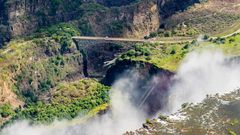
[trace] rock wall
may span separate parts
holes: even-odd
[[[135,0],[124,0],[120,2],[113,0],[74,0],[76,1],[68,0],[21,0],[23,1],[15,0],[0,0],[0,44],[13,38],[20,36],[24,36],[32,33],[39,28],[47,26],[61,22],[67,22],[73,20],[77,20],[80,30],[87,29],[92,32],[85,33],[81,32],[85,35],[128,37],[136,37],[141,38],[159,29],[162,19],[163,19],[173,14],[177,11],[186,9],[188,6],[193,4],[199,0],[188,0],[184,1],[178,0],[142,0],[138,2]],[[103,10],[98,11],[91,7],[93,11],[87,11],[89,10],[83,11],[86,7],[79,7],[84,3],[98,3],[108,7]],[[87,24],[87,26],[82,26],[83,22]]]
[[[60,2],[56,2],[44,0],[25,0],[21,1],[15,0],[2,0],[1,3],[0,24],[1,22],[1,35],[0,42],[3,43],[5,39],[14,38],[20,36],[24,36],[30,34],[38,29],[38,28],[61,22],[66,22],[72,20],[83,20],[81,17],[83,13],[79,6],[83,3],[90,3],[88,2],[98,3],[102,4],[106,6],[121,6],[126,4],[130,4],[133,0],[126,0],[121,3],[110,0],[78,0],[74,1],[68,0],[64,0]],[[132,6],[127,6],[111,8],[103,12],[99,12],[97,11],[92,15],[87,14],[85,19],[90,23],[91,28],[93,31],[94,35],[125,36],[135,36],[139,37],[149,33],[149,31],[153,31],[157,29],[159,24],[158,12],[157,7],[155,0],[146,0],[137,4],[132,4]],[[81,26],[81,21],[79,23]]]
[[[46,0],[27,0],[19,1],[15,0],[10,2],[9,1],[5,3],[6,10],[8,18],[8,24],[10,28],[11,37],[26,35],[33,32],[40,27],[43,27],[52,24],[60,22],[65,22],[74,19],[78,13],[74,10],[68,11],[66,7],[64,5],[71,1],[66,0],[60,3],[55,2]]]
[[[147,113],[149,117],[156,115],[160,109],[166,105],[166,101],[165,98],[167,97],[168,93],[169,87],[172,83],[172,78],[174,77],[174,73],[171,72],[167,70],[161,69],[149,63],[145,62],[127,60],[123,60],[123,61],[116,62],[114,66],[113,66],[108,70],[104,79],[103,82],[105,85],[109,85],[111,86],[114,82],[120,78],[124,78],[125,77],[129,78],[130,77],[132,82],[135,87],[135,91],[132,91],[133,96],[130,96],[132,99],[134,104],[142,109],[143,109],[143,111]],[[146,95],[146,93],[150,94],[144,99]]]
[[[164,19],[170,16],[179,11],[182,11],[186,9],[190,6],[196,3],[198,3],[202,0],[158,0],[158,5],[161,17],[162,18]]]
[[[150,34],[150,33],[155,31],[159,28],[160,22],[159,16],[159,12],[156,0],[143,0],[137,4],[133,4],[129,6],[126,6],[118,8],[114,8],[106,11],[94,13],[96,14],[89,16],[85,17],[87,21],[91,27],[93,32],[96,36],[105,36],[126,37],[135,37],[142,38],[146,35]]]
[[[6,13],[7,13],[5,9],[5,4],[4,6],[5,1],[4,0],[0,0],[0,49],[4,42],[10,41],[9,40],[9,31],[7,25],[7,19],[8,21],[7,17]]]

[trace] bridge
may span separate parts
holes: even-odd
[[[75,36],[77,37],[72,37],[73,41],[79,46],[80,45],[91,45],[100,44],[109,43],[122,45],[127,46],[132,46],[133,44],[140,43],[156,43],[163,44],[167,43],[171,44],[178,43],[190,42],[195,39],[192,37],[184,37],[186,38],[178,37],[163,38],[157,39],[148,39],[150,40],[144,39],[129,38],[125,38],[107,37],[99,37],[81,36]]]
[[[177,37],[179,38],[174,37],[168,38],[161,38],[161,40],[157,39],[152,39],[148,40],[144,39],[124,38],[103,37],[93,37],[80,36],[76,37],[72,37],[72,38],[75,43],[77,48],[81,53],[83,57],[83,69],[85,77],[103,78],[103,75],[105,75],[108,69],[106,62],[110,62],[114,60],[118,55],[131,49],[138,43],[156,43],[161,44],[170,43],[168,44],[175,43],[180,43],[192,41],[194,39],[187,38]]]
[[[134,45],[138,43],[151,43],[149,42],[153,43],[152,41],[141,39],[135,39],[121,38],[99,37],[89,37],[83,36],[79,36],[77,37],[72,37],[73,41],[74,41],[78,48],[84,48],[88,46],[92,46],[98,44],[115,44],[127,47],[127,46],[129,47]]]

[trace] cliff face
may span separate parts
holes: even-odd
[[[10,41],[9,40],[9,35],[8,28],[6,24],[7,24],[7,19],[8,21],[6,14],[6,12],[4,4],[5,1],[4,0],[0,0],[0,48],[1,46],[4,42]]]
[[[82,0],[85,2],[92,2],[101,4],[108,7],[114,7],[112,6],[116,7],[128,5],[132,3],[139,1],[137,0]]]
[[[98,36],[107,36],[136,37],[141,38],[148,34],[157,30],[160,24],[159,12],[157,4],[158,3],[154,0],[144,0],[136,4],[134,4],[130,6],[126,6],[112,9],[101,12],[98,12],[90,16],[87,16],[86,19],[92,29],[92,33],[93,33]]]
[[[134,9],[130,9],[135,7],[121,8],[116,8],[118,11],[116,15],[115,10],[108,10],[102,14],[108,14],[103,17],[101,13],[97,13],[100,11],[88,11],[88,7],[81,7],[82,4],[91,3],[98,3],[108,7],[115,6],[120,6],[130,4],[136,0],[126,0],[120,3],[115,1],[109,0],[78,0],[74,1],[68,0],[55,0],[50,1],[46,0],[27,0],[21,1],[15,0],[11,1],[7,0],[1,0],[0,15],[0,34],[1,32],[0,44],[6,41],[9,41],[10,38],[14,38],[18,36],[24,36],[33,32],[42,27],[47,26],[61,22],[66,22],[72,20],[81,20],[82,14],[88,14],[85,16],[91,16],[87,13],[96,12],[95,15],[90,17],[97,19],[98,15],[101,14],[101,24],[98,20],[90,19],[88,21],[94,21],[91,26],[92,26],[94,30],[94,34],[99,35],[113,35],[110,30],[108,31],[104,31],[105,27],[108,27],[105,25],[105,21],[111,21],[108,23],[117,23],[114,21],[127,21],[129,24],[136,23],[137,26],[145,20],[147,20],[147,23],[154,21],[152,30],[158,23],[158,16],[156,8],[150,10],[154,10],[154,15],[147,19],[146,18],[144,14],[145,12],[149,12],[149,9],[144,9],[150,7],[146,4],[142,5],[142,3]],[[89,8],[93,8],[92,10],[96,10],[93,7],[97,5],[90,5]],[[112,26],[117,28],[120,26]],[[142,18],[137,19],[141,16]],[[97,30],[101,29],[101,31]]]
[[[74,18],[78,11],[74,10],[70,11],[71,7],[74,4],[68,4],[69,7],[65,6],[69,1],[67,0],[61,2],[61,1],[57,2],[45,0],[33,0],[15,1],[17,0],[9,2],[5,2],[5,6],[7,14],[8,20],[8,24],[10,28],[11,36],[13,37],[25,35],[31,33],[37,29],[37,28],[41,27],[60,22],[63,22],[68,21]],[[79,2],[72,2],[77,5],[81,3],[81,1],[77,1]]]
[[[198,1],[199,0],[188,0],[183,2],[179,0],[142,0],[137,2],[136,0],[124,0],[120,2],[112,0],[78,0],[74,1],[68,0],[26,0],[22,1],[14,0],[1,0],[0,15],[0,44],[13,38],[20,36],[24,36],[32,33],[39,28],[62,22],[77,20],[79,28],[82,32],[82,35],[112,36],[136,37],[141,38],[158,29],[162,20],[180,10],[182,10]]]
[[[198,3],[202,0],[183,0],[185,1],[181,0],[158,0],[158,5],[160,10],[160,14],[162,18],[166,18],[174,14],[175,13],[177,12],[175,11],[180,11],[184,10],[190,6],[196,3]]]

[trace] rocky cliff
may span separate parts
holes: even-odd
[[[161,20],[171,15],[177,11],[182,10],[198,1],[196,0],[189,0],[182,2],[178,0],[143,0],[139,1],[133,0],[116,1],[110,0],[78,0],[74,1],[66,0],[26,0],[22,1],[16,0],[1,0],[0,26],[1,34],[0,43],[2,43],[16,37],[31,34],[40,28],[61,22],[76,21],[76,24],[82,32],[82,35],[113,36],[136,37],[143,37],[157,30],[161,24]]]
[[[103,1],[105,0],[79,0],[75,1],[63,0],[64,1],[58,0],[53,0],[49,1],[45,0],[26,0],[22,1],[14,0],[4,0],[6,1],[1,1],[1,5],[0,9],[1,11],[0,15],[1,31],[1,37],[0,42],[2,43],[9,40],[9,38],[14,38],[18,36],[23,36],[31,33],[37,30],[38,28],[43,27],[61,22],[66,22],[72,20],[78,20],[86,13],[88,17],[90,15],[87,13],[96,12],[95,6],[102,8],[100,5],[95,4],[98,3],[108,6],[122,6],[115,2],[109,2],[109,0]],[[119,16],[119,14],[111,15],[113,11],[106,11],[111,14],[107,16],[106,15],[104,20],[117,20],[113,17]],[[124,15],[129,17],[125,19],[129,19],[134,14]],[[127,1],[122,4],[128,4],[132,1]],[[95,25],[100,22],[94,21]],[[125,9],[124,14],[128,14]],[[98,13],[94,15],[97,18]],[[106,5],[110,3],[112,5]],[[83,10],[87,10],[85,13]],[[88,11],[92,9],[94,11]],[[124,9],[118,10],[123,11]],[[82,21],[79,22],[82,23]]]
[[[105,35],[115,36],[136,37],[142,38],[143,37],[151,32],[156,31],[160,25],[159,12],[157,4],[157,2],[153,0],[147,1],[145,0],[138,3],[139,4],[134,4],[130,6],[126,6],[118,8],[115,8],[101,12],[98,12],[93,15],[89,16],[86,17],[87,21],[91,27],[93,31],[94,34],[99,36],[102,35],[107,36]]]

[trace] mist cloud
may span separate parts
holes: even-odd
[[[132,101],[131,99],[135,94],[137,92],[136,87],[137,82],[138,74],[133,71],[129,71],[113,84],[111,92],[111,109],[105,114],[95,118],[91,120],[84,125],[67,126],[69,121],[56,122],[49,126],[39,125],[34,126],[30,125],[27,121],[18,122],[4,129],[2,132],[3,135],[119,135],[125,132],[130,130],[134,130],[140,127],[146,118],[144,111],[140,110]]]
[[[183,103],[196,103],[200,102],[209,94],[222,94],[230,92],[236,89],[240,86],[240,63],[236,60],[231,60],[220,51],[203,51],[197,52],[190,53],[187,57],[183,62],[174,78],[175,83],[171,86],[169,95],[168,104],[163,111],[170,113],[174,113],[180,108]]]
[[[145,122],[146,116],[145,112],[138,107],[131,99],[134,95],[138,95],[137,91],[138,79],[138,74],[133,71],[126,73],[113,84],[111,95],[111,110],[105,114],[91,120],[83,125],[68,126],[68,121],[55,122],[50,126],[39,125],[35,126],[30,125],[27,121],[18,122],[4,129],[1,133],[1,135],[119,135],[127,131],[137,129]],[[167,98],[166,99],[168,102],[160,112],[173,113],[179,109],[183,103],[190,102],[195,103],[200,102],[205,98],[207,94],[214,94],[218,93],[221,94],[229,92],[239,87],[240,85],[240,64],[236,61],[231,61],[219,51],[204,51],[200,52],[196,52],[190,53],[180,66],[176,74],[173,78],[173,83],[169,89]],[[145,84],[157,85],[155,76],[150,82]],[[155,86],[149,86],[150,88]]]

